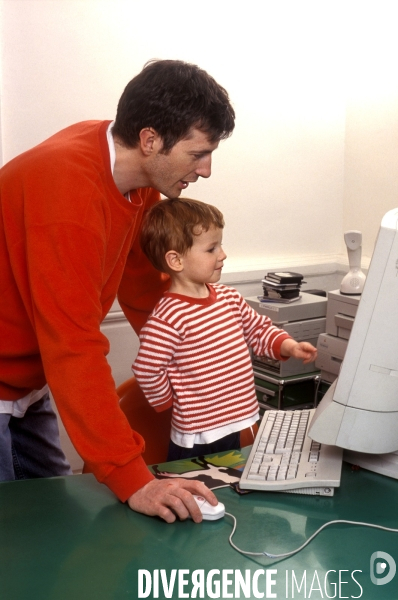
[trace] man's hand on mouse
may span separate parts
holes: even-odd
[[[204,483],[197,481],[179,478],[164,480],[154,479],[136,492],[127,501],[131,509],[149,516],[159,516],[167,522],[172,524],[177,518],[184,520],[190,517],[197,523],[202,522],[202,514],[192,495],[193,494],[202,496],[213,506],[217,505],[218,501],[216,497]]]

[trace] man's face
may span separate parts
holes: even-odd
[[[187,188],[189,184],[197,181],[199,177],[209,178],[211,174],[211,166],[212,152],[218,147],[219,142],[210,142],[206,134],[197,129],[192,129],[188,137],[177,142],[167,154],[162,153],[162,143],[156,145],[146,164],[146,171],[150,186],[156,189],[167,197],[171,198],[180,196],[181,192]]]

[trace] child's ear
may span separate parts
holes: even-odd
[[[169,269],[175,272],[181,272],[183,269],[183,263],[181,254],[173,250],[171,250],[166,253],[165,258],[167,264],[169,268]]]

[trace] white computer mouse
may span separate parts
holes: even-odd
[[[217,520],[221,518],[225,515],[225,508],[224,504],[220,502],[215,506],[212,505],[207,502],[203,496],[193,495],[194,498],[198,506],[201,511],[203,518],[203,520]]]

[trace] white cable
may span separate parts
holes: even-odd
[[[224,514],[229,516],[233,519],[234,523],[233,529],[229,537],[230,545],[239,552],[246,555],[257,556],[266,556],[269,558],[284,558],[297,553],[310,543],[322,530],[331,525],[336,524],[347,524],[351,525],[369,527],[391,532],[398,533],[398,529],[390,528],[379,525],[362,522],[359,522],[347,520],[334,520],[326,523],[317,530],[298,548],[290,552],[279,554],[273,554],[266,552],[252,552],[241,550],[232,542],[232,538],[235,532],[237,524],[237,520],[233,514],[227,512]]]

